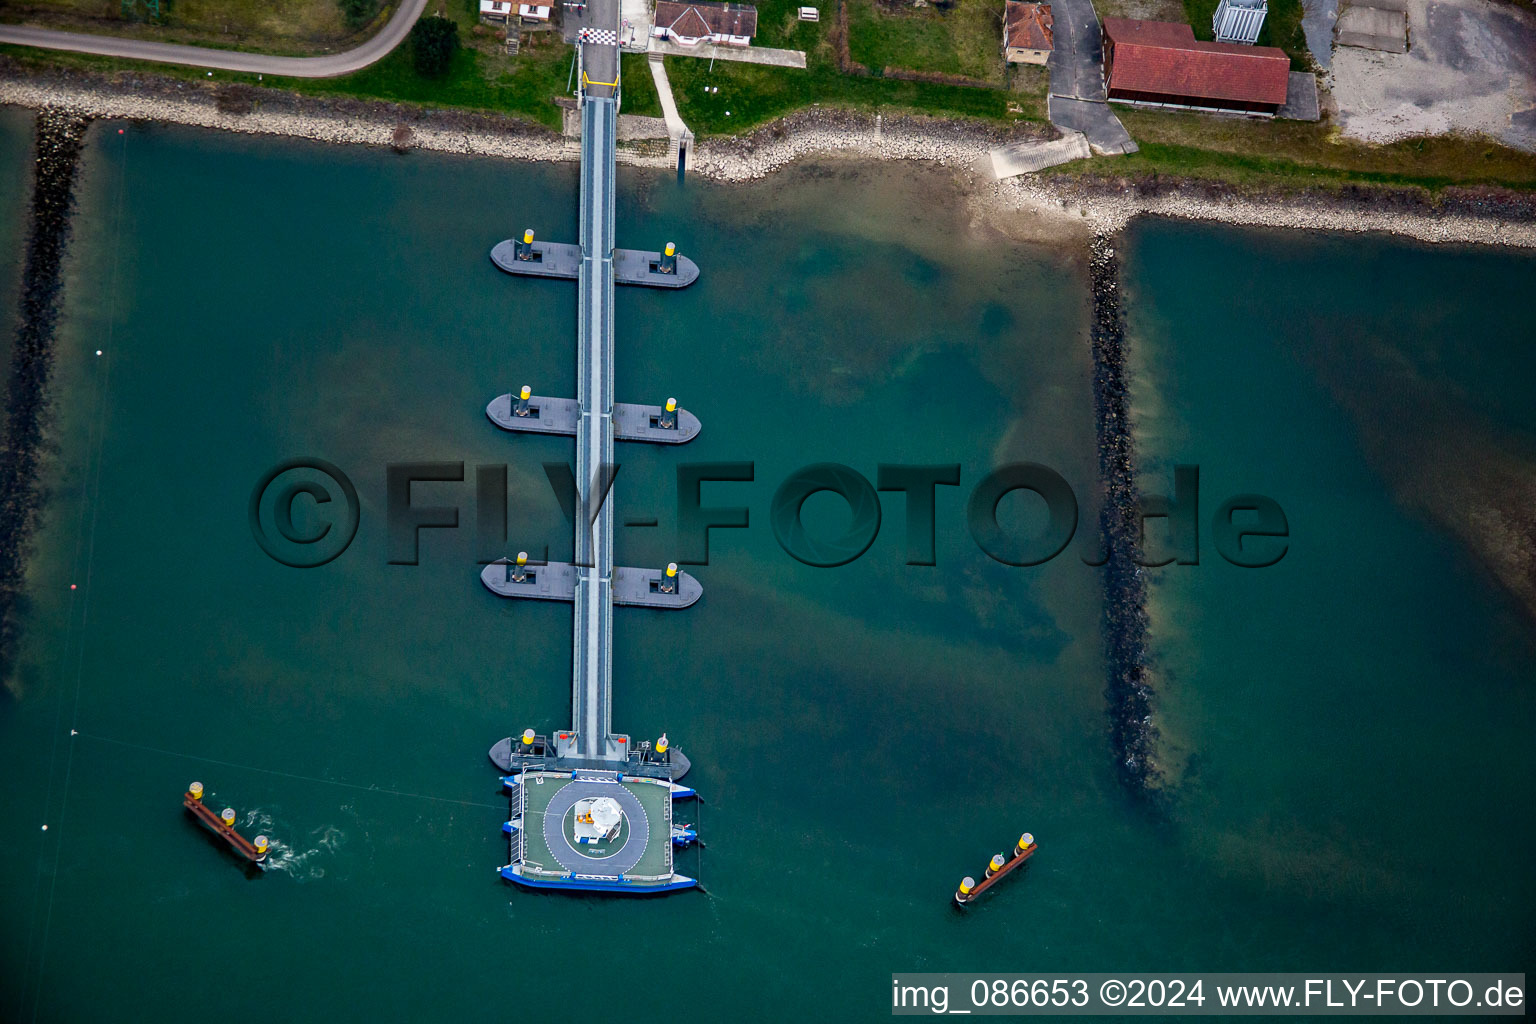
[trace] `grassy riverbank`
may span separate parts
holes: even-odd
[[[1375,184],[1410,185],[1436,190],[1449,185],[1485,184],[1536,190],[1536,154],[1521,152],[1484,138],[1449,136],[1409,139],[1389,144],[1374,144],[1344,139],[1328,125],[1289,121],[1253,121],[1193,114],[1123,108],[1116,111],[1142,150],[1128,157],[1102,158],[1082,163],[1099,173],[1140,172],[1218,179],[1240,184],[1313,186],[1335,184]]]
[[[1330,124],[1260,121],[1118,107],[1116,112],[1142,148],[1131,158],[1096,158],[1063,168],[1063,173],[1186,176],[1262,187],[1330,187],[1351,184],[1409,185],[1436,190],[1448,185],[1489,185],[1536,190],[1536,157],[1480,138],[1448,136],[1377,145],[1343,139]],[[824,8],[821,23],[800,22],[795,16],[796,0],[762,0],[757,40],[765,46],[801,49],[808,54],[805,70],[684,57],[667,57],[666,68],[683,118],[699,136],[742,134],[798,109],[820,106],[897,115],[912,112],[1001,123],[1045,120],[1045,81],[1041,68],[1010,68],[1006,87],[977,87],[841,70],[835,7]],[[331,79],[258,79],[257,76],[1,46],[0,53],[12,61],[11,74],[47,73],[62,68],[93,73],[107,80],[125,74],[162,74],[200,87],[222,88],[232,82],[283,88],[308,96],[355,98],[516,116],[558,129],[560,112],[554,97],[568,94],[573,52],[554,32],[526,33],[517,57],[507,57],[498,30],[479,26],[471,0],[448,0],[447,13],[459,23],[463,45],[443,78],[425,78],[415,68],[407,45],[356,74]],[[872,0],[850,0],[852,51],[878,65],[885,45],[890,53],[906,53],[907,70],[932,75],[984,71],[985,33],[978,29],[966,37],[975,65],[912,45],[901,50],[888,49],[914,31],[924,39],[934,34],[936,18],[890,15],[871,6]],[[657,116],[661,111],[644,57],[626,54],[623,60],[625,113]],[[976,0],[977,11],[989,11],[993,0]],[[1282,0],[1275,0],[1272,13],[1284,13]],[[870,24],[887,34],[868,35]]]
[[[7,0],[0,11],[0,21],[21,22],[58,30],[284,55],[305,56],[338,52],[355,47],[377,33],[398,7],[398,0],[209,0],[158,0],[158,12],[145,0],[134,0],[126,9],[122,0]]]

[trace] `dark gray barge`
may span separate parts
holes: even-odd
[[[573,602],[576,594],[577,567],[565,561],[523,565],[521,581],[516,578],[517,567],[511,560],[502,559],[484,566],[480,577],[486,588],[501,597]],[[669,609],[684,609],[694,604],[702,597],[702,587],[696,577],[679,570],[671,593],[664,589],[667,570],[618,566],[613,569],[611,593],[615,605]]]
[[[573,399],[531,395],[528,400],[528,416],[518,416],[514,410],[515,400],[511,392],[497,396],[486,406],[486,415],[500,429],[515,432],[548,434],[560,436],[577,436],[581,418],[581,404]],[[675,427],[662,426],[664,410],[662,406],[615,402],[611,414],[614,440],[664,444],[681,444],[694,439],[701,431],[701,423],[697,416],[682,408],[675,409]]]
[[[515,275],[577,280],[582,259],[582,248],[576,244],[534,241],[528,243],[532,258],[520,259],[517,255],[517,239],[507,239],[494,246],[490,253],[491,260],[501,270]],[[660,270],[663,258],[662,252],[615,248],[612,254],[613,279],[615,284],[675,289],[686,287],[698,279],[699,271],[697,264],[686,256],[675,255],[675,272],[667,273]]]

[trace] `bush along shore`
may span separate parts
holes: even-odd
[[[887,116],[817,106],[774,121],[742,136],[699,138],[689,158],[689,173],[720,181],[752,181],[796,160],[838,158],[861,160],[911,159],[941,164],[962,173],[975,198],[991,210],[1026,213],[1093,232],[1115,232],[1136,216],[1151,215],[1271,227],[1395,233],[1425,241],[1536,247],[1536,194],[1490,187],[1446,187],[1433,194],[1421,189],[1347,185],[1341,188],[1241,187],[1204,178],[1115,174],[1111,158],[1076,173],[1058,172],[993,181],[989,153],[997,144],[1051,139],[1055,128],[1035,122],[1006,124],[911,115]],[[580,152],[571,139],[531,121],[501,115],[334,97],[312,97],[240,83],[203,82],[152,74],[60,70],[38,73],[0,56],[0,102],[28,107],[67,106],[97,117],[170,122],[247,133],[297,137],[326,142],[535,160],[577,160]],[[618,159],[629,165],[669,167],[664,145],[621,142]]]
[[[15,338],[8,383],[5,444],[0,451],[0,675],[7,674],[14,657],[28,548],[41,506],[36,474],[42,453],[49,376],[53,363],[55,330],[58,322],[63,284],[62,263],[68,243],[77,169],[89,119],[77,111],[50,109],[39,114],[35,132],[32,193]]]
[[[1091,343],[1099,474],[1103,497],[1098,524],[1105,557],[1103,636],[1107,677],[1105,693],[1110,735],[1120,782],[1135,794],[1150,794],[1163,777],[1154,757],[1158,732],[1152,720],[1154,695],[1148,676],[1146,583],[1141,566],[1140,537],[1140,502],[1135,478],[1124,321],[1119,285],[1119,266],[1112,237],[1101,233],[1092,239],[1089,265],[1092,295]]]

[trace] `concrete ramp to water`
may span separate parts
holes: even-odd
[[[1023,141],[993,148],[990,152],[994,175],[999,179],[1030,173],[1072,161],[1092,157],[1092,152],[1084,133],[1069,129],[1064,131],[1062,138],[1046,141]]]

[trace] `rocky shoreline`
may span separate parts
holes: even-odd
[[[48,382],[53,363],[53,344],[63,286],[62,265],[69,238],[77,168],[89,119],[74,113],[48,109],[39,115],[35,133],[33,178],[15,338],[8,381],[4,445],[0,452],[0,677],[8,675],[17,635],[17,613],[25,582],[26,556],[40,506],[36,477],[42,453]]]
[[[918,116],[886,117],[816,106],[787,116],[742,136],[699,139],[689,157],[690,174],[722,182],[755,181],[799,159],[919,160],[956,170],[982,212],[1038,220],[1041,234],[1111,234],[1144,215],[1258,226],[1397,234],[1428,242],[1469,243],[1536,248],[1536,194],[1489,188],[1449,188],[1432,197],[1417,190],[1355,187],[1338,190],[1253,190],[1205,180],[1060,172],[995,181],[990,170],[990,148],[1004,143],[1054,138],[1053,126],[1023,121],[1010,126]],[[550,161],[579,159],[576,142],[549,128],[517,118],[338,97],[320,98],[240,84],[190,82],[151,74],[123,73],[113,76],[60,70],[34,74],[0,57],[0,103],[38,109],[61,107],[92,117],[168,122],[237,132],[302,138],[327,143],[428,150],[499,158]],[[666,149],[651,139],[620,143],[618,162],[634,166],[669,167]]]

